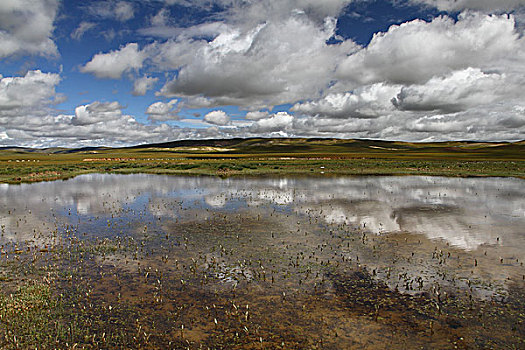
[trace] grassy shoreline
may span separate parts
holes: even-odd
[[[479,143],[457,142],[417,144],[412,143],[363,140],[271,139],[237,139],[231,140],[211,140],[179,142],[158,146],[153,145],[130,148],[66,149],[50,149],[44,150],[11,148],[0,150],[0,183],[21,183],[65,179],[87,173],[113,173],[122,174],[135,173],[230,177],[235,176],[348,176],[371,175],[411,175],[469,177],[510,177],[525,178],[525,142],[507,143]]]
[[[356,176],[367,175],[371,176],[408,175],[463,177],[510,177],[525,178],[525,161],[506,161],[484,160],[467,161],[463,160],[436,160],[416,159],[408,160],[374,159],[286,159],[279,158],[255,159],[175,159],[159,158],[148,160],[111,160],[87,162],[54,157],[53,160],[14,163],[0,159],[0,182],[12,184],[66,179],[84,174],[99,173],[129,174],[134,173],[199,176],[218,176],[222,177],[241,176]]]

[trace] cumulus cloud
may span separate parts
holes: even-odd
[[[336,45],[329,45],[325,42],[335,34],[335,21],[328,19],[323,27],[318,25],[308,19],[306,15],[298,14],[281,21],[270,22],[245,31],[231,25],[212,41],[188,39],[168,42],[157,47],[159,52],[154,59],[157,65],[166,69],[180,69],[177,77],[163,86],[160,95],[186,97],[203,96],[211,100],[214,105],[229,105],[233,104],[253,108],[262,108],[318,96],[319,92],[331,81],[336,63],[356,48],[355,44],[349,41]]]
[[[88,105],[78,106],[75,110],[75,116],[71,120],[72,125],[89,125],[96,124],[102,122],[107,122],[118,119],[122,117],[122,107],[118,102],[114,101],[115,102],[94,102]]]
[[[51,73],[44,73],[39,70],[34,71],[29,71],[22,77],[2,77],[0,74],[0,113],[19,113],[19,111],[11,112],[14,110],[18,110],[22,108],[37,107],[35,108],[43,107],[47,104],[51,104],[57,98],[55,88],[61,80],[59,74]]]
[[[491,141],[510,140],[522,140],[525,132],[525,117],[523,113],[524,108],[523,103],[512,104],[507,101],[504,103],[499,103],[488,110],[482,106],[457,113],[430,115],[424,115],[407,121],[404,132],[412,138],[416,139],[424,137],[430,140],[458,140],[462,139],[471,140],[487,140]]]
[[[287,131],[294,135],[372,138],[415,141],[435,141],[461,139],[470,140],[521,140],[525,133],[523,99],[525,95],[521,87],[525,82],[523,61],[525,50],[524,40],[518,35],[513,16],[486,15],[479,13],[464,13],[456,21],[448,17],[440,17],[428,22],[418,20],[391,27],[386,33],[377,33],[368,46],[347,57],[339,64],[337,74],[338,80],[327,89],[324,97],[297,103],[290,109],[303,117],[295,119]]]
[[[358,88],[354,92],[336,93],[329,94],[320,100],[311,101],[297,104],[293,106],[291,110],[305,114],[334,118],[376,118],[393,110],[392,100],[400,90],[400,85],[389,85],[382,83],[378,83]]]
[[[128,115],[123,115],[119,118],[82,125],[73,124],[71,120],[77,116],[65,115],[54,116],[49,115],[44,117],[35,118],[30,116],[25,116],[23,125],[8,127],[5,132],[8,138],[0,142],[4,144],[12,144],[15,139],[18,145],[29,145],[35,147],[48,146],[60,146],[73,147],[105,145],[121,146],[138,144],[145,142],[161,142],[170,140],[174,138],[185,138],[185,134],[191,138],[192,133],[163,124],[153,126],[139,123],[132,117]],[[0,119],[0,128],[3,123]]]
[[[147,108],[146,113],[149,119],[155,121],[162,121],[173,120],[178,119],[177,112],[180,110],[176,109],[174,110],[179,100],[174,99],[166,103],[161,101],[153,103]]]
[[[194,96],[192,97],[185,98],[184,105],[187,108],[197,109],[202,108],[209,108],[214,106],[214,105],[213,101],[205,97],[201,96]]]
[[[279,112],[266,118],[260,119],[250,126],[250,131],[257,134],[264,133],[287,132],[292,131],[294,118],[293,116],[285,112]]]
[[[427,111],[439,111],[442,113],[450,113],[457,112],[481,105],[492,103],[500,99],[504,96],[512,95],[512,88],[516,88],[509,84],[504,74],[491,73],[487,74],[476,68],[466,68],[468,69],[454,72],[447,76],[443,77],[435,77],[431,79],[424,85],[412,85],[407,87],[403,87],[397,96],[392,99],[392,103],[398,108],[402,110]]]
[[[510,141],[522,140],[525,133],[525,117],[523,111],[523,103],[516,102],[510,105],[506,102],[497,104],[489,109],[484,106],[469,109],[461,112],[444,114],[406,111],[394,111],[374,119],[366,119],[350,118],[346,119],[310,116],[296,117],[286,130],[287,135],[350,138],[366,138],[390,140],[421,141],[474,140],[497,141]]]
[[[140,51],[147,55],[153,65],[162,71],[177,71],[176,77],[164,85],[158,94],[167,97],[184,98],[208,107],[230,105],[237,105],[251,109],[264,108],[286,103],[291,103],[307,98],[315,98],[333,80],[335,68],[340,60],[359,48],[350,39],[335,45],[328,45],[327,41],[335,36],[336,20],[334,19],[351,0],[332,0],[322,3],[310,0],[267,1],[232,1],[172,2],[181,5],[208,7],[217,5],[225,10],[213,21],[185,28],[169,26],[168,8],[162,9],[150,18],[150,27],[139,30],[142,35],[166,37],[172,38],[164,43],[155,42]],[[105,77],[120,77],[123,69],[100,70],[95,61],[104,58],[113,62],[122,61],[119,67],[127,67],[127,56],[119,55],[114,51],[109,53],[96,55],[83,69]]]
[[[155,68],[167,71],[178,70],[176,77],[164,85],[158,95],[181,97],[180,108],[209,108],[233,104],[249,109],[243,123],[232,122],[224,111],[211,111],[203,120],[215,126],[199,133],[221,137],[268,135],[275,136],[308,136],[378,138],[394,140],[502,139],[511,140],[522,138],[523,130],[523,69],[524,40],[518,35],[513,16],[464,13],[457,20],[444,16],[428,22],[417,20],[391,27],[386,33],[377,33],[367,47],[360,47],[350,40],[327,46],[326,41],[335,35],[335,20],[328,18],[321,22],[303,9],[284,16],[277,16],[262,24],[250,19],[227,20],[180,30],[176,38],[162,43],[155,42],[144,49]],[[284,112],[269,114],[265,109],[283,103],[295,103],[291,109],[296,115]],[[204,40],[199,37],[203,32],[211,35],[213,39]],[[167,24],[159,19],[158,25]]]
[[[143,65],[143,63],[147,56],[145,52],[139,50],[138,44],[134,43],[128,43],[126,46],[122,47],[118,50],[103,54],[103,53],[96,54],[90,61],[80,68],[81,72],[94,74],[97,78],[106,78],[119,79],[123,73],[132,70],[139,70]]]
[[[96,24],[92,22],[82,21],[76,29],[71,34],[71,38],[78,40],[88,31],[92,29],[96,26]]]
[[[500,122],[501,126],[508,128],[514,129],[521,133],[525,127],[525,106],[519,105],[515,105],[511,110],[500,117]]]
[[[367,118],[377,116],[392,108],[391,100],[399,93],[391,93],[402,86],[425,83],[435,77],[441,77],[473,67],[486,71],[502,71],[517,67],[517,57],[523,57],[523,43],[516,31],[514,17],[506,15],[485,15],[478,13],[467,13],[460,15],[457,21],[446,16],[439,17],[430,22],[416,20],[392,27],[385,33],[377,33],[368,46],[361,49],[349,39],[336,45],[327,45],[326,41],[335,35],[335,20],[327,17],[322,24],[313,20],[317,5],[307,1],[263,2],[245,2],[243,6],[232,2],[221,3],[230,10],[228,21],[196,26],[179,32],[177,39],[151,45],[148,50],[155,53],[151,60],[161,70],[179,70],[176,78],[165,83],[158,95],[188,99],[188,106],[209,107],[236,105],[252,110],[287,103],[298,103],[294,109],[299,112]],[[301,10],[284,12],[286,16],[271,15],[271,21],[256,25],[257,21],[232,15],[236,8],[243,8],[249,12],[273,13],[275,7],[283,10],[283,6]],[[324,8],[323,16],[338,13],[347,2],[333,1],[331,10]],[[205,26],[212,29],[209,35],[215,35],[213,40],[199,40],[197,33]],[[519,67],[513,74],[524,74]],[[310,104],[299,101],[314,100]],[[509,57],[514,57],[515,62],[510,62]],[[320,106],[319,98],[325,100]]]
[[[54,27],[54,22],[57,15],[59,0],[18,0],[16,1],[0,1],[0,58],[6,57],[17,54],[34,54],[46,56],[58,56],[57,48],[52,38]]]
[[[515,56],[524,46],[515,29],[514,17],[506,15],[485,15],[477,13],[460,14],[457,22],[446,16],[436,18],[431,22],[417,20],[390,27],[386,33],[375,34],[369,45],[341,62],[338,68],[338,79],[364,84],[379,82],[385,82],[404,84],[423,83],[435,76],[470,67],[495,68],[496,64],[510,55]]]
[[[525,6],[525,0],[410,0],[412,3],[430,6],[434,7],[442,11],[458,11],[467,9],[478,10],[483,10],[491,12],[498,11],[510,11],[521,6]]]
[[[133,89],[132,94],[135,96],[144,96],[148,90],[152,89],[155,84],[156,83],[157,83],[159,79],[153,77],[149,77],[145,75],[145,76],[142,77],[135,80]]]
[[[435,115],[433,116],[424,116],[411,121],[408,125],[407,129],[411,131],[428,133],[450,134],[456,133],[464,131],[471,132],[471,125],[468,120],[459,118],[455,115]]]
[[[220,110],[216,110],[216,111],[209,112],[209,113],[205,115],[204,120],[205,122],[216,125],[222,126],[226,125],[230,122],[230,118],[225,112]]]
[[[76,107],[74,115],[58,114],[59,115],[23,113],[17,117],[17,123],[13,123],[11,117],[4,117],[0,111],[0,145],[14,145],[37,147],[47,147],[58,146],[75,147],[105,145],[119,146],[132,145],[148,142],[162,142],[175,139],[190,138],[197,138],[201,137],[197,130],[184,129],[164,124],[149,125],[138,122],[134,117],[123,113],[123,106],[116,101],[110,102],[96,102]]]
[[[144,21],[148,27],[137,30],[140,35],[148,36],[149,44],[130,43],[115,50],[96,54],[79,70],[103,78],[120,79],[123,74],[133,81],[132,95],[143,96],[159,82],[159,78],[148,76],[152,72],[166,79],[155,94],[172,99],[153,103],[145,110],[151,123],[144,124],[124,112],[124,107],[118,102],[95,102],[77,107],[73,115],[61,114],[51,110],[58,97],[54,89],[60,81],[59,75],[34,71],[23,77],[0,78],[0,145],[16,139],[23,143],[38,139],[54,145],[70,142],[101,144],[131,144],[186,138],[254,136],[301,136],[378,138],[409,141],[462,139],[509,140],[522,139],[525,132],[525,93],[522,88],[525,83],[525,43],[514,15],[500,15],[522,3],[518,0],[487,1],[459,0],[409,0],[413,3],[430,5],[445,11],[469,10],[456,17],[441,16],[430,21],[416,20],[390,27],[385,33],[377,33],[368,45],[363,47],[336,35],[337,18],[352,0],[315,1],[311,0],[167,0]],[[140,3],[128,1],[98,1],[83,7],[96,17],[125,21],[133,18]],[[172,4],[197,7],[210,14],[209,21],[187,27],[179,26],[169,17]],[[176,118],[181,108],[200,108],[215,109],[204,116],[194,128],[176,128],[162,122]],[[244,121],[233,120],[220,108],[234,104],[247,111]],[[93,27],[86,21],[80,23],[70,37],[79,38]],[[5,34],[22,37],[0,20],[0,42]],[[273,106],[293,104],[289,112],[271,113]],[[49,43],[53,28],[54,12],[50,24],[41,41]],[[0,17],[3,9],[17,7],[9,2],[0,5]],[[39,0],[35,3],[57,4],[50,0]],[[0,48],[0,58],[3,50],[11,50],[8,45]]]
[[[385,86],[385,92],[390,89],[390,93],[385,93],[381,100],[370,100],[366,102],[357,95],[349,93],[330,95],[323,99],[295,105],[292,109],[302,114],[303,118],[295,118],[289,133],[295,135],[352,138],[368,138],[392,140],[420,141],[475,140],[499,141],[522,140],[525,133],[525,106],[523,102],[523,93],[518,94],[519,85],[504,75],[482,72],[477,69],[467,69],[447,76],[433,78],[426,83],[407,86]],[[376,111],[375,117],[367,119],[355,114],[355,106]]]
[[[270,115],[269,114],[267,111],[251,111],[246,114],[245,119],[250,120],[258,120],[266,118]]]

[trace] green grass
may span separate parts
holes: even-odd
[[[18,349],[45,343],[52,343],[54,339],[49,339],[49,330],[56,329],[53,319],[59,306],[59,302],[52,296],[50,288],[47,284],[34,283],[21,286],[14,294],[6,295],[0,294],[0,330],[0,344],[2,348],[11,349]]]
[[[65,179],[87,173],[135,173],[226,176],[307,175],[329,176],[334,175],[429,175],[452,176],[500,176],[525,177],[525,143],[487,143],[457,142],[416,144],[412,143],[358,140],[312,139],[243,139],[233,140],[192,141],[192,147],[188,147],[188,141],[179,146],[174,142],[171,147],[150,147],[111,149],[107,148],[89,151],[69,150],[0,150],[0,182],[15,183]]]

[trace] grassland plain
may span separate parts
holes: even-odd
[[[326,176],[349,175],[422,175],[445,176],[498,176],[525,177],[525,142],[505,143],[466,142],[416,143],[358,140],[324,139],[254,139],[182,141],[122,148],[94,148],[72,149],[59,148],[49,149],[5,148],[0,150],[0,183],[17,183],[64,179],[87,173],[140,173],[186,175],[237,176],[280,176],[289,175]]]

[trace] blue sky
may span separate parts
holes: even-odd
[[[525,139],[525,97],[521,87],[525,82],[524,1],[520,0],[284,0],[208,0],[90,1],[21,0],[0,5],[0,146],[17,145],[38,147],[61,146],[115,146],[193,138],[217,138],[262,136],[367,138],[418,141],[463,140],[509,141]]]

